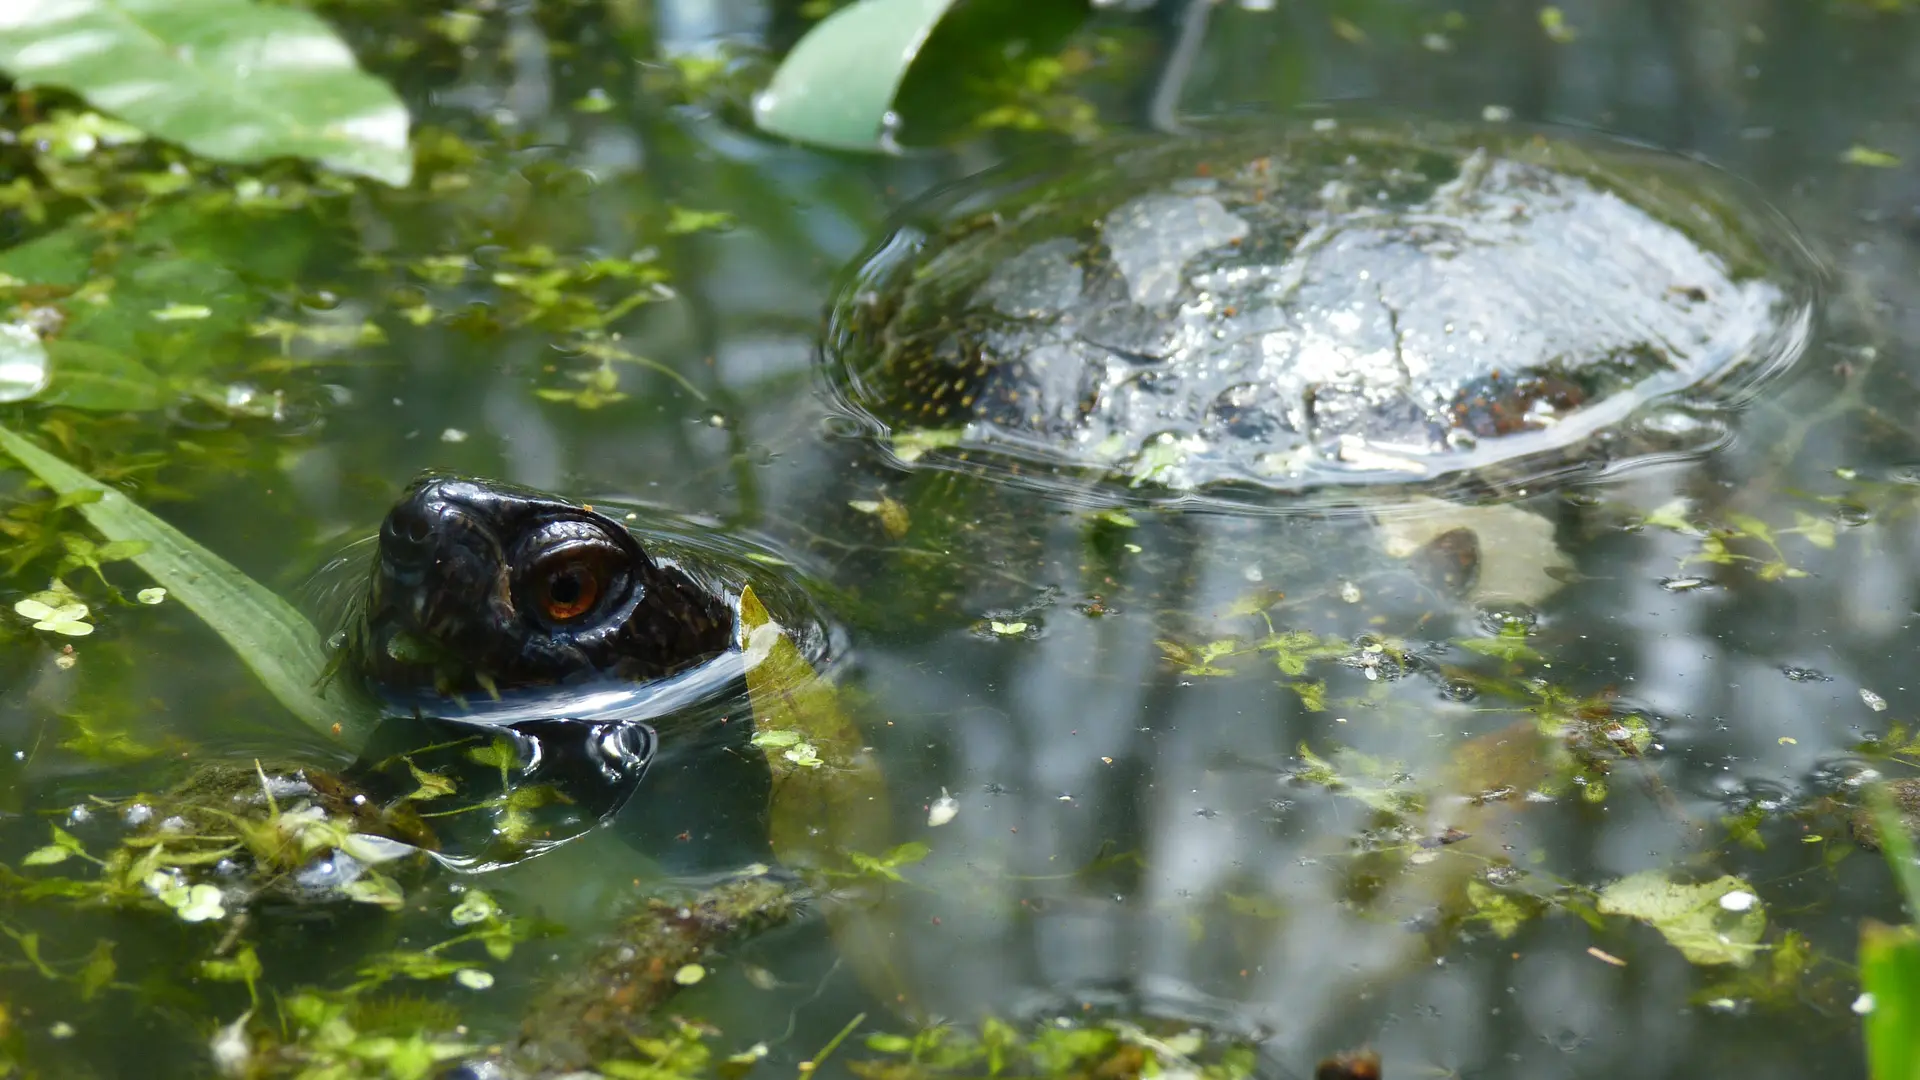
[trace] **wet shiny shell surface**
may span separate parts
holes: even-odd
[[[1644,405],[1710,409],[1798,356],[1812,317],[1815,271],[1787,223],[1709,165],[1587,135],[1491,127],[1408,127],[1325,120],[1296,126],[1100,145],[1042,167],[992,171],[913,206],[854,276],[836,304],[823,357],[832,386],[905,460],[968,460],[1100,472],[1163,491],[1219,487],[1292,490],[1335,484],[1418,482],[1497,465],[1632,453],[1613,436]],[[1654,421],[1663,450],[1701,450],[1716,426],[1683,418]]]

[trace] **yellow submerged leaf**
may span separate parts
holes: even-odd
[[[802,872],[844,873],[857,868],[852,855],[890,850],[892,829],[884,777],[875,758],[846,711],[835,686],[817,672],[748,586],[741,594],[739,626],[756,743],[764,747],[772,780],[768,827],[770,848],[783,864]],[[870,987],[886,987],[901,992],[912,983],[897,970],[893,943],[897,918],[888,894],[866,879],[834,890],[835,902],[826,912],[841,953],[866,969],[862,981]],[[803,745],[810,754],[795,753]]]

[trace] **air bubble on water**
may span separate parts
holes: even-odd
[[[1920,463],[1911,463],[1892,467],[1888,472],[1888,479],[1893,482],[1910,485],[1920,485]]]
[[[1783,666],[1781,671],[1790,681],[1799,682],[1827,682],[1832,681],[1832,677],[1816,669],[1792,666]]]
[[[904,153],[898,138],[903,122],[900,114],[893,110],[888,110],[882,116],[879,130],[877,134],[877,145],[882,152],[892,154]]]
[[[1681,592],[1699,591],[1712,588],[1715,584],[1711,579],[1695,576],[1677,576],[1658,579],[1660,586],[1667,591],[1676,593]]]
[[[1351,604],[1359,603],[1363,595],[1357,585],[1350,581],[1343,581],[1340,587],[1339,596],[1345,602]]]
[[[773,90],[767,89],[754,94],[751,100],[751,107],[757,123],[764,124],[765,117],[778,106],[780,98]]]
[[[707,414],[703,419],[707,426],[716,429],[726,429],[729,424],[729,418],[723,413],[716,410]]]
[[[1718,421],[1676,408],[1654,410],[1640,420],[1639,425],[1642,430],[1653,434],[1671,437],[1689,444],[1703,443],[1716,440],[1725,434],[1725,426]]]
[[[1834,516],[1841,523],[1850,527],[1858,527],[1868,524],[1873,518],[1872,512],[1865,507],[1855,504],[1842,504],[1835,509]]]
[[[93,815],[85,805],[75,805],[69,811],[67,818],[70,825],[82,825],[89,821]]]
[[[1510,865],[1497,865],[1488,868],[1482,875],[1484,879],[1488,884],[1496,886],[1508,886],[1516,884],[1526,877],[1526,870]]]
[[[449,427],[440,434],[440,442],[451,444],[464,443],[468,438],[468,433],[463,430]]]
[[[1521,603],[1501,602],[1481,606],[1478,612],[1479,623],[1483,630],[1491,635],[1513,634],[1532,635],[1538,629],[1538,614],[1529,606]]]
[[[1511,108],[1501,105],[1488,105],[1483,108],[1481,115],[1482,120],[1488,123],[1504,123],[1509,121],[1514,117]]]
[[[153,811],[151,807],[143,803],[136,803],[127,807],[122,814],[123,823],[130,827],[137,827],[152,819]]]
[[[307,293],[301,296],[299,302],[302,307],[310,311],[325,312],[334,310],[340,306],[341,300],[339,295],[329,290],[319,289]]]
[[[1551,1037],[1550,1041],[1553,1046],[1565,1053],[1572,1053],[1578,1051],[1587,1041],[1586,1037],[1569,1028],[1563,1028]]]

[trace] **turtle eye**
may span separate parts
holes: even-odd
[[[531,616],[555,628],[575,627],[627,594],[629,587],[629,553],[592,521],[567,521],[549,524],[523,544],[515,560],[514,587],[517,605]]]
[[[536,602],[545,618],[557,623],[566,623],[591,611],[603,591],[601,573],[594,563],[577,552],[561,552],[542,561],[535,569]]]

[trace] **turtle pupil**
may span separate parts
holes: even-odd
[[[572,562],[561,566],[545,578],[541,600],[547,617],[557,621],[569,621],[585,614],[600,596],[601,584],[592,567],[578,562]]]

